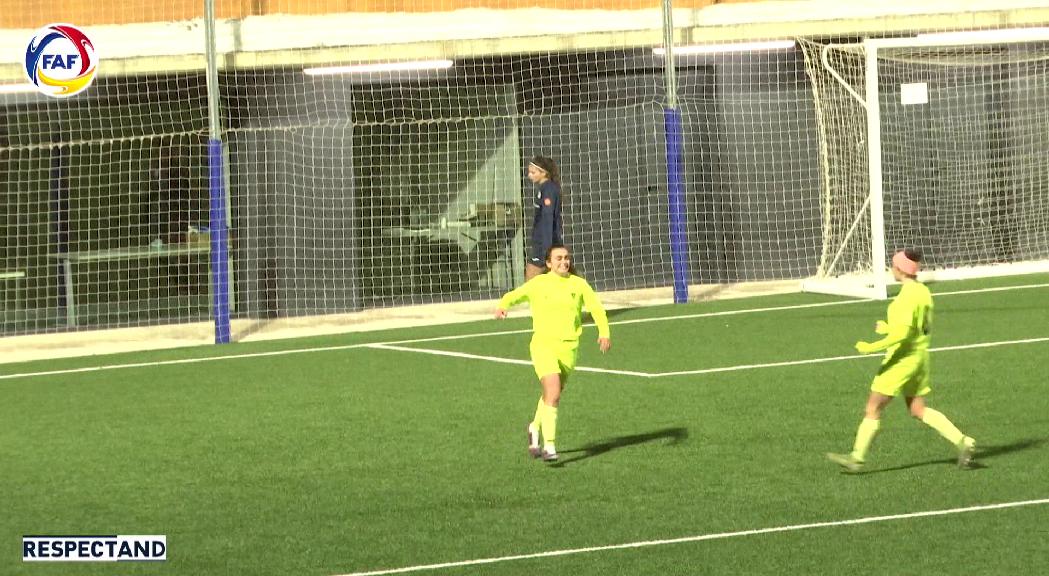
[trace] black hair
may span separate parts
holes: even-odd
[[[910,260],[917,263],[921,263],[923,255],[920,250],[908,248],[903,250],[905,256]]]
[[[530,162],[547,172],[550,179],[559,184],[560,184],[560,173],[557,163],[551,158],[543,156],[534,156]]]

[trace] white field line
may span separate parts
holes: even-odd
[[[788,366],[820,363],[876,357],[878,355],[853,355],[851,356],[843,356],[759,364],[730,366],[724,367],[650,374],[651,377],[658,377],[707,374],[712,373],[727,372]],[[1049,337],[979,343],[932,348],[928,351],[935,352],[952,351],[1036,343],[1049,342]]]
[[[647,318],[621,321],[612,323],[618,325],[652,322],[656,321],[690,319],[777,311],[857,304],[875,302],[877,301],[869,299],[850,300],[785,306],[746,309],[683,315],[677,315],[670,317]],[[972,294],[988,292],[1049,287],[1049,284],[1033,284],[1027,285],[967,290],[938,293],[933,294],[934,297]]]
[[[711,312],[616,321],[609,322],[612,325],[621,325],[726,316],[835,306],[850,305],[875,302],[869,299],[850,300],[805,304]],[[399,340],[380,343],[385,345],[408,344],[452,340],[457,340],[482,337],[531,333],[531,329],[516,330],[457,335]],[[1048,288],[1049,284],[1032,284],[1018,286],[989,288],[936,293],[934,297],[974,294],[987,292],[1039,288]],[[588,326],[594,326],[591,322]]]
[[[491,362],[532,366],[532,361],[524,360],[478,355],[466,353],[432,349],[406,347],[383,344],[375,344],[367,347],[381,349],[410,352],[442,356],[488,361]],[[651,373],[584,367],[575,367],[576,371],[594,372],[641,377],[652,377]]]
[[[1041,283],[1043,284],[1035,284],[1012,286],[995,287],[989,288],[975,289],[954,291],[942,292],[933,294],[933,297],[983,293],[1024,289],[1044,288],[1049,286],[1049,284]]]
[[[900,514],[857,518],[853,519],[802,524],[691,536],[678,538],[644,541],[580,548],[555,550],[543,552],[421,565],[344,574],[339,576],[378,576],[445,569],[532,559],[545,558],[617,550],[679,544],[813,529],[878,523],[883,522],[950,515],[1049,504],[1049,498],[1020,501]]]
[[[292,349],[264,352],[238,354],[148,362],[108,365],[67,369],[0,375],[0,380],[28,377],[79,373],[134,368],[199,363],[232,359],[274,356],[302,353],[345,350],[365,347],[369,344],[352,344],[335,346],[298,349]]]
[[[208,362],[235,359],[342,350],[377,346],[465,339],[516,334],[531,333],[530,329],[513,330],[402,340],[384,342],[308,348],[289,349],[256,353],[231,354],[227,355],[148,362],[106,365],[68,369],[19,373],[0,375],[0,380],[124,369]],[[747,309],[618,321],[609,324],[619,325],[712,317],[820,307],[869,303],[873,300],[848,300],[842,301],[786,306]],[[1027,285],[979,289],[938,293],[933,296],[948,296],[1012,290],[1049,287],[1048,283]],[[810,363],[815,362],[810,360],[802,363]]]
[[[851,355],[769,363],[739,365],[702,369],[656,373],[595,368],[578,366],[574,370],[579,371],[603,373],[651,378],[674,376],[694,375],[770,368],[872,358],[878,355]],[[433,349],[406,347],[384,344],[373,344],[366,347],[461,358],[508,364],[531,365],[530,361]],[[990,342],[932,348],[929,352],[940,352],[1045,342],[1049,342],[1049,337]]]
[[[531,365],[531,361],[440,350],[398,346],[393,344],[371,343],[265,352],[220,356],[88,367],[48,371],[0,375],[1,380],[29,377],[94,372],[121,369],[208,362],[218,360],[275,356],[299,353],[346,350],[360,348],[371,348],[418,353],[521,365]],[[758,364],[751,364],[692,370],[657,373],[596,368],[580,366],[576,367],[576,371],[604,373],[649,378],[703,374],[749,370],[860,359],[872,357],[864,355],[852,355]],[[935,348],[930,349],[930,352],[950,351],[1047,342],[1049,337],[978,343]]]

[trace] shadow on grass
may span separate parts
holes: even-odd
[[[661,440],[669,440],[671,445],[679,443],[687,439],[689,435],[687,429],[683,427],[674,427],[636,435],[623,436],[589,444],[581,448],[559,452],[562,458],[550,467],[563,467],[569,464],[606,453],[619,448]]]
[[[969,469],[974,470],[988,468],[982,461],[1002,455],[1040,447],[1048,440],[1044,438],[1030,438],[1003,445],[977,446],[974,462]],[[948,464],[953,465],[957,462],[956,458],[948,458],[908,464],[893,467],[864,471],[860,474],[865,475],[904,470],[926,466]]]

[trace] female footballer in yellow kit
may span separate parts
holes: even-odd
[[[959,467],[967,468],[971,465],[975,450],[975,441],[961,432],[945,415],[927,406],[924,397],[930,391],[929,352],[933,315],[933,303],[930,290],[916,279],[921,256],[917,251],[905,250],[896,253],[892,260],[892,274],[901,284],[900,292],[888,307],[887,321],[878,321],[875,328],[877,333],[885,335],[883,339],[872,343],[861,341],[854,344],[857,351],[864,354],[887,350],[881,366],[873,381],[865,410],[865,416],[857,431],[853,451],[848,454],[827,453],[827,458],[851,472],[857,472],[862,469],[869,448],[880,427],[880,420],[883,409],[896,396],[902,394],[911,415],[935,430],[957,449]]]
[[[558,459],[555,445],[558,407],[561,393],[576,363],[579,338],[581,334],[582,309],[584,305],[591,314],[598,329],[598,347],[603,352],[607,352],[611,345],[607,315],[598,297],[586,280],[575,274],[568,248],[560,244],[553,244],[547,252],[546,265],[549,271],[534,277],[518,288],[505,294],[501,299],[495,314],[495,318],[505,318],[507,309],[525,300],[529,302],[533,318],[533,335],[530,345],[531,358],[542,387],[542,393],[532,422],[528,424],[528,450],[533,457],[551,461]],[[542,450],[539,445],[540,433],[544,440]]]

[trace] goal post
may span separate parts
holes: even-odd
[[[1025,31],[865,40],[853,43],[801,42],[814,93],[822,174],[823,240],[817,273],[802,285],[808,291],[884,299],[889,276],[886,264],[893,251],[910,247],[923,251],[925,263],[924,280],[962,279],[1049,271],[1049,175],[1042,159],[1049,144],[1049,124],[1045,112],[1049,103],[1049,33],[1044,28]]]

